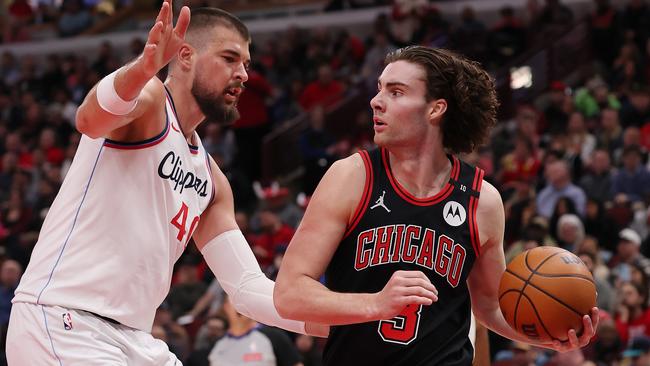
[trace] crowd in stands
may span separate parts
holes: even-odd
[[[500,120],[487,146],[462,158],[485,169],[487,178],[502,194],[506,212],[505,250],[507,259],[538,245],[560,246],[577,254],[592,270],[598,289],[598,306],[603,310],[597,335],[586,349],[558,355],[526,345],[492,337],[491,352],[496,365],[610,365],[622,361],[644,366],[650,357],[650,159],[650,6],[643,0],[630,0],[622,7],[614,7],[606,0],[595,0],[589,19],[594,60],[590,77],[575,81],[557,80],[538,98],[518,104],[513,117]],[[551,37],[577,21],[570,9],[557,0],[531,1],[524,13],[504,6],[496,24],[486,24],[467,6],[459,22],[450,22],[438,9],[424,1],[396,1],[392,12],[378,17],[367,40],[345,30],[291,28],[261,44],[252,41],[252,71],[239,104],[241,117],[230,129],[208,121],[199,130],[207,151],[214,157],[233,185],[238,222],[266,274],[273,279],[319,178],[333,161],[363,148],[371,148],[373,134],[369,107],[350,117],[350,129],[346,138],[333,138],[324,119],[329,110],[354,90],[372,96],[386,53],[411,43],[455,49],[493,70],[522,53],[541,39]],[[6,329],[13,293],[38,237],[39,229],[70,165],[80,138],[73,125],[76,109],[92,85],[142,51],[142,40],[134,40],[128,52],[120,56],[109,43],[102,44],[93,56],[53,54],[42,62],[6,53],[0,57],[0,301],[0,328]],[[230,330],[261,329],[253,320],[242,319],[226,309],[227,298],[192,244],[176,266],[171,292],[158,310],[152,334],[165,340],[185,365],[210,365],[210,352],[237,338],[228,336]],[[307,115],[309,123],[298,139],[304,168],[302,177],[286,184],[262,180],[259,144],[264,136],[298,115]],[[265,331],[261,332],[284,350],[276,358],[291,365],[299,358],[307,366],[320,364],[321,343],[311,337]],[[15,0],[9,8],[10,19],[36,19],[39,11],[23,0]],[[93,5],[75,0],[64,0],[64,7],[86,9]]]

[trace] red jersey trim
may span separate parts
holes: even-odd
[[[418,198],[414,196],[399,184],[399,182],[394,177],[390,165],[388,151],[387,149],[382,149],[381,154],[384,167],[392,187],[397,194],[408,203],[419,206],[430,206],[439,203],[448,197],[453,191],[454,185],[449,182],[435,195],[427,198]],[[450,179],[457,180],[460,172],[460,165],[459,161],[456,157],[452,157],[452,169],[450,175]]]
[[[158,144],[164,140],[168,136],[170,129],[170,122],[168,117],[166,123],[165,129],[158,135],[152,138],[146,140],[134,142],[123,142],[107,139],[105,139],[103,145],[110,148],[126,150],[134,150],[147,148]]]
[[[369,155],[367,151],[363,150],[358,152],[363,159],[366,175],[364,189],[361,199],[359,203],[344,235],[343,238],[345,238],[355,229],[362,217],[367,208],[372,190],[374,179],[373,171]]]
[[[469,208],[469,221],[470,237],[472,245],[475,251],[477,258],[480,254],[481,243],[480,240],[478,226],[476,222],[476,214],[478,205],[479,197],[473,195],[470,197]],[[473,190],[480,193],[481,188],[484,175],[484,170],[477,167],[475,170],[475,174],[472,186]]]

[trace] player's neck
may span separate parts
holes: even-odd
[[[178,122],[185,137],[190,141],[197,127],[205,118],[189,89],[180,83],[184,82],[177,78],[169,76],[165,82],[165,84],[170,93],[176,107],[176,111],[178,118]]]
[[[452,166],[450,160],[441,145],[437,150],[423,145],[423,148],[390,148],[389,155],[391,170],[394,176],[402,186],[415,196],[421,198],[433,196],[439,192],[448,182]]]

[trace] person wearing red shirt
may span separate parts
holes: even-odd
[[[300,96],[299,101],[300,104],[307,112],[316,106],[320,105],[324,107],[328,107],[333,105],[342,99],[343,93],[343,84],[333,78],[331,69],[329,65],[323,64],[318,69],[318,79],[308,84]]]
[[[249,78],[241,95],[237,105],[240,117],[233,126],[238,148],[237,158],[239,165],[244,171],[249,179],[255,180],[259,178],[261,169],[260,165],[261,159],[261,150],[262,140],[265,134],[269,132],[269,118],[266,103],[266,99],[272,96],[273,92],[271,84],[266,80],[262,74],[254,70],[249,70]]]
[[[260,213],[260,217],[262,232],[253,242],[253,250],[260,264],[263,269],[272,264],[274,256],[277,250],[287,247],[296,230],[282,222],[278,215],[268,208],[263,208]]]
[[[650,310],[647,306],[647,290],[640,285],[632,282],[624,282],[621,287],[621,294],[622,302],[617,311],[615,319],[617,329],[623,344],[626,344],[635,337],[643,335],[650,336]]]

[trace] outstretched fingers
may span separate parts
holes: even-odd
[[[190,22],[190,10],[187,6],[183,6],[180,12],[174,31],[179,38],[184,38],[186,32]]]

